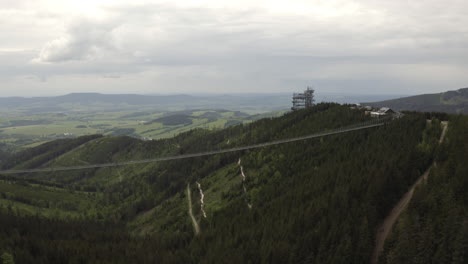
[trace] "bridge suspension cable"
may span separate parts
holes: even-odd
[[[227,149],[216,150],[196,153],[171,156],[148,159],[137,160],[120,162],[97,164],[63,167],[54,167],[30,169],[23,169],[1,170],[0,174],[13,174],[32,173],[49,172],[68,171],[88,169],[99,168],[103,168],[123,166],[138,164],[142,164],[190,158],[206,156],[253,149],[288,143],[298,141],[349,132],[353,131],[381,126],[393,119],[390,117],[388,118],[382,118],[335,129],[327,131],[315,133],[303,136],[286,139],[277,140],[273,141]]]

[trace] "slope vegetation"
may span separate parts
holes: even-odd
[[[378,102],[370,103],[362,103],[364,104],[378,107],[382,107],[386,106],[398,110],[420,111],[429,112],[463,113],[468,115],[468,87],[454,91],[448,91],[443,93],[429,94],[425,94]]]
[[[98,168],[79,171],[44,173],[1,177],[0,186],[16,184],[24,186],[22,194],[16,193],[17,188],[0,189],[0,219],[5,219],[0,226],[0,250],[11,255],[20,263],[59,263],[83,260],[94,263],[363,263],[369,262],[374,242],[373,237],[378,225],[401,196],[432,161],[440,133],[432,133],[424,115],[410,114],[381,127],[247,151],[157,163],[133,165],[119,168]],[[99,137],[61,152],[56,145],[42,146],[44,153],[56,153],[54,158],[35,163],[36,156],[20,155],[4,163],[3,169],[78,165],[141,159],[235,147],[300,136],[336,128],[368,120],[363,112],[334,104],[321,104],[309,109],[288,113],[281,117],[262,119],[247,125],[238,125],[219,131],[193,130],[170,139],[150,141],[142,141],[126,137]],[[18,197],[30,197],[39,190],[46,202],[49,194],[68,193],[67,203],[54,202],[39,204]],[[198,236],[194,236],[193,224],[195,220],[201,231]],[[107,228],[105,234],[94,231],[104,224]],[[242,159],[242,172],[238,163]]]
[[[380,263],[461,263],[468,263],[468,192],[468,164],[465,159],[468,155],[468,116],[453,116],[450,120],[447,135],[447,140],[444,141],[443,146],[438,152],[436,164],[424,184],[415,190],[414,196],[406,211],[399,220],[386,244],[383,256],[380,259]]]

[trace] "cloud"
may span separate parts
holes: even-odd
[[[168,65],[210,63],[217,59],[224,61],[255,56],[310,56],[341,57],[346,58],[352,56],[370,57],[397,56],[404,61],[409,56],[415,58],[420,54],[433,59],[444,58],[448,46],[456,49],[457,54],[465,51],[468,40],[464,33],[465,29],[455,25],[468,20],[462,16],[449,17],[450,11],[435,13],[434,6],[408,5],[401,3],[375,6],[371,0],[352,4],[341,1],[331,1],[326,4],[319,2],[313,6],[298,0],[302,5],[281,5],[274,1],[271,8],[259,7],[246,10],[238,7],[231,9],[201,6],[181,6],[169,3],[151,4],[123,4],[102,8],[103,14],[101,20],[91,20],[87,18],[79,18],[69,24],[64,34],[46,43],[37,57],[39,61],[50,62],[59,62],[75,60],[89,60],[94,61],[99,58],[113,60],[118,57],[123,61],[153,65]],[[281,6],[286,10],[298,11],[301,6],[304,12],[298,13],[281,12]],[[399,15],[395,12],[408,13],[408,17]]]
[[[131,5],[105,8],[107,16],[99,21],[93,21],[86,18],[77,18],[68,24],[65,34],[45,43],[36,60],[42,62],[61,62],[77,60],[96,60],[96,58],[111,58],[117,56],[124,61],[132,60],[137,63],[145,63],[152,62],[159,65],[174,64],[180,63],[183,57],[188,64],[202,57],[209,59],[216,56],[224,56],[230,52],[251,49],[247,46],[253,42],[261,40],[263,32],[258,26],[249,25],[250,17],[258,14],[246,11],[227,13],[220,10],[208,8],[181,8],[171,4],[159,4],[155,5]]]
[[[119,76],[119,88],[126,82],[128,91],[134,89],[129,80],[135,81],[144,89],[176,89],[207,91],[231,90],[260,91],[293,89],[299,83],[320,83],[324,89],[338,89],[347,80],[364,90],[375,91],[375,85],[381,81],[383,93],[396,84],[406,90],[412,87],[415,92],[435,89],[434,82],[441,86],[440,90],[455,88],[468,80],[462,73],[468,70],[468,20],[463,10],[468,9],[468,3],[462,0],[411,2],[395,0],[386,2],[369,0],[351,1],[340,0],[318,1],[294,0],[286,2],[277,0],[227,1],[136,1],[87,0],[77,1],[39,0],[26,2],[20,0],[6,11],[0,11],[0,29],[6,37],[0,45],[0,58],[3,50],[29,50],[25,52],[9,53],[7,60],[0,60],[0,80],[17,76],[46,76],[49,84],[52,79],[68,86],[67,78],[76,82],[79,75],[86,79],[86,85],[96,82],[96,89],[111,89],[117,85],[109,76]]]
[[[82,20],[72,22],[70,26],[68,27],[66,35],[48,42],[41,50],[37,58],[34,59],[35,62],[60,62],[78,60],[93,60],[110,50],[114,49],[112,31],[116,28],[110,23],[103,23],[85,19],[80,19]]]

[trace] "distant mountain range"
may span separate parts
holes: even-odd
[[[162,111],[173,111],[193,109],[261,110],[270,111],[290,109],[291,103],[291,94],[287,93],[265,94],[234,94],[192,95],[181,94],[177,95],[154,95],[120,94],[80,93],[73,93],[62,96],[48,97],[0,97],[0,110],[6,110],[10,111],[14,109],[31,114],[37,114],[49,112],[102,111],[143,110],[148,109]],[[427,94],[405,97],[397,95],[342,94],[316,91],[316,102],[326,102],[349,103],[368,102],[363,104],[378,107],[386,106],[398,110],[407,110],[431,112],[468,113],[468,87],[458,90],[432,94]]]
[[[98,111],[146,110],[145,109],[168,111],[174,111],[190,109],[201,109],[258,110],[270,111],[290,109],[291,105],[291,99],[292,93],[248,94],[234,94],[192,95],[178,94],[180,95],[154,95],[120,94],[80,93],[72,93],[63,96],[47,97],[0,97],[0,110],[5,110],[10,111],[14,109],[33,114],[38,114],[48,112]],[[331,93],[316,91],[316,102],[356,103],[363,101],[371,101],[384,100],[398,97],[398,95],[375,95]]]
[[[248,96],[216,95],[211,96],[173,95],[149,95],[127,94],[111,94],[89,93],[74,93],[66,95],[53,97],[16,97],[0,98],[0,108],[12,108],[26,110],[37,113],[44,112],[62,112],[95,110],[104,111],[125,110],[150,108],[154,110],[171,111],[202,108],[219,109],[221,108],[226,109],[239,108],[250,109],[254,107],[258,109],[264,108],[269,111],[283,109],[288,104],[289,98],[283,96],[271,95],[246,97]],[[268,105],[261,101],[262,99],[268,101]]]
[[[463,88],[453,91],[449,91],[441,93],[419,95],[370,103],[361,103],[364,105],[368,105],[378,107],[389,107],[396,110],[408,110],[413,111],[436,112],[459,113],[468,114],[468,88]]]

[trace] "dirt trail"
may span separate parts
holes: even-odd
[[[386,217],[381,225],[378,229],[376,236],[376,242],[374,250],[372,256],[371,260],[371,264],[377,264],[379,255],[383,250],[384,244],[386,239],[400,215],[409,203],[413,195],[415,188],[420,184],[427,179],[431,169],[434,164],[432,164],[417,180],[411,187],[408,192],[404,194],[400,201],[397,204],[391,211],[389,215]],[[443,129],[441,136],[439,140],[439,145],[443,142],[446,133],[448,122],[444,121],[445,122],[441,122]]]
[[[191,218],[195,234],[195,235],[199,235],[201,231],[198,223],[196,219],[193,214],[192,210],[192,206],[191,193],[190,186],[191,185],[187,184],[187,193],[189,209],[188,210],[189,215]]]
[[[442,134],[439,140],[439,144],[443,143],[443,139],[444,140],[447,129],[448,121],[442,121],[441,123],[443,127],[443,129]]]
[[[241,164],[241,160],[239,157],[238,165],[240,168],[242,181],[244,194],[245,200],[247,205],[249,209],[252,209],[252,204],[250,203],[249,202],[247,191],[245,184],[246,179],[246,175],[244,174],[243,167]]]
[[[206,213],[204,209],[204,194],[202,188],[201,189],[201,184],[197,181],[196,183],[198,187],[200,195],[200,208],[201,212],[205,219],[207,217]]]

